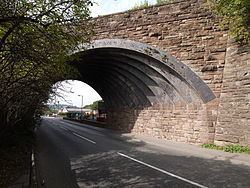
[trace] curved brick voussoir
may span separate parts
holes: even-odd
[[[81,74],[81,79],[96,89],[105,100],[108,107],[122,107],[126,106],[131,107],[145,107],[154,105],[175,104],[188,104],[194,101],[202,101],[205,103],[215,98],[214,94],[210,89],[192,70],[175,58],[167,53],[148,45],[133,41],[120,39],[105,39],[94,41],[90,44],[81,46],[77,50],[72,53],[75,58],[72,64],[77,67]]]

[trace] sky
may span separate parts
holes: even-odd
[[[85,105],[90,104],[97,100],[100,100],[101,98],[97,92],[91,87],[83,82],[70,80],[72,81],[63,82],[61,87],[58,91],[63,97],[59,98],[59,97],[55,100],[61,104],[65,104],[72,105],[80,107]],[[135,6],[137,4],[141,4],[139,3],[144,2],[144,0],[95,0],[94,6],[90,7],[91,15],[93,17],[95,17],[99,15],[105,15],[124,11],[128,10]],[[148,0],[149,4],[153,4],[157,1],[155,0]],[[77,95],[82,95],[83,97],[83,105],[82,102],[82,97]],[[51,102],[54,103],[54,101]]]
[[[56,103],[57,105],[58,100],[60,104],[64,104],[68,105],[77,106],[79,107],[84,106],[88,104],[92,104],[94,101],[102,99],[98,93],[91,87],[85,83],[80,81],[74,80],[68,80],[60,83],[61,87],[60,86],[58,90],[57,88],[57,93],[59,94],[56,98]],[[55,103],[55,100],[54,100],[50,103]],[[83,105],[82,102],[82,97],[83,99]]]
[[[133,5],[139,4],[142,2],[144,2],[144,0],[94,0],[94,6],[90,8],[92,17],[95,17],[99,15],[103,15],[115,13],[125,11],[130,9],[135,6]],[[149,0],[147,1],[151,4],[155,4],[156,2],[156,0]]]

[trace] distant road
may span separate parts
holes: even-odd
[[[112,187],[117,188],[125,187],[138,188],[165,187],[163,188],[216,187],[221,188],[225,187],[240,188],[250,188],[250,167],[239,165],[234,165],[228,162],[215,160],[208,160],[200,158],[187,156],[180,156],[174,149],[160,148],[156,146],[148,145],[140,141],[129,139],[125,139],[114,133],[106,129],[99,128],[68,121],[56,118],[44,118],[40,126],[37,131],[36,168],[37,172],[38,187],[55,188],[93,187],[108,188]]]

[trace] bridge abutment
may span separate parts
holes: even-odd
[[[219,27],[220,20],[213,15],[206,6],[206,0],[183,0],[161,6],[154,6],[147,9],[138,10],[98,17],[92,20],[95,24],[95,33],[94,40],[106,39],[99,47],[103,47],[108,44],[113,44],[113,50],[94,51],[87,56],[95,62],[80,65],[82,69],[89,70],[93,67],[93,71],[83,71],[84,77],[83,81],[88,83],[100,93],[106,96],[105,101],[108,105],[108,124],[112,128],[127,132],[131,131],[140,134],[146,134],[171,140],[194,143],[204,143],[209,142],[219,144],[238,144],[250,146],[250,63],[249,46],[240,46],[229,38],[228,31]],[[127,42],[121,41],[113,43],[107,39],[127,39],[141,43],[141,45],[133,44],[127,46]],[[160,53],[152,47],[160,48],[171,55],[166,58],[157,58]],[[185,67],[173,60],[172,56],[178,59]],[[114,48],[125,48],[130,51],[122,51]],[[204,81],[205,85],[198,80],[193,80],[197,77]],[[194,72],[196,76],[190,72],[182,71],[186,69]],[[139,48],[147,43],[150,47]],[[100,84],[93,82],[95,78]],[[152,54],[156,60],[151,60]],[[138,55],[138,52],[147,56]],[[169,63],[164,65],[165,60]],[[215,95],[211,95],[210,90]]]
[[[165,105],[161,106],[157,105],[152,106],[143,108],[125,108],[113,109],[108,112],[108,119],[107,123],[110,128],[118,130],[122,132],[131,132],[137,134],[143,134],[165,139],[196,144],[204,143],[208,143],[214,142],[216,119],[216,114],[214,114],[215,109],[218,107],[211,102],[207,104],[198,101],[191,104],[185,104]]]

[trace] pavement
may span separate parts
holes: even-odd
[[[74,187],[174,187],[216,187],[220,188],[225,187],[229,187],[250,188],[250,156],[242,154],[234,154],[213,150],[205,149],[198,146],[173,142],[149,137],[145,135],[123,134],[121,135],[106,129],[55,118],[47,118],[42,120],[42,124],[37,131],[37,148],[35,152],[35,159],[37,175],[38,187],[49,187],[53,188]]]
[[[240,164],[250,166],[250,156],[249,154],[239,153],[230,153],[217,150],[213,150],[204,148],[202,148],[198,145],[194,145],[172,141],[157,138],[147,135],[131,133],[127,133],[125,134],[120,134],[117,138],[128,140],[131,142],[135,141],[136,142],[142,142],[146,143],[150,145],[156,146],[167,149],[171,148],[171,150],[175,151],[175,154],[177,154],[181,156],[189,156],[198,157],[206,159],[224,160],[227,161],[231,162],[233,164]],[[83,125],[89,128],[90,128],[98,130],[102,130],[100,129],[92,126],[92,122],[91,125]],[[103,123],[101,122],[99,127],[103,126]],[[114,132],[112,133],[116,134],[118,133]],[[88,122],[87,120],[85,123]],[[82,122],[81,124],[78,125],[82,125]]]
[[[123,134],[123,136],[127,136],[135,139],[139,141],[142,141],[150,145],[157,146],[163,148],[170,149],[173,151],[175,151],[175,155],[181,156],[200,157],[198,158],[208,159],[212,159],[222,161],[228,161],[232,163],[233,164],[238,164],[250,166],[250,156],[249,154],[239,153],[230,153],[217,150],[202,148],[198,145],[193,145],[185,143],[176,142],[162,139],[154,138],[147,135],[143,135],[133,134],[129,133],[131,134]]]

